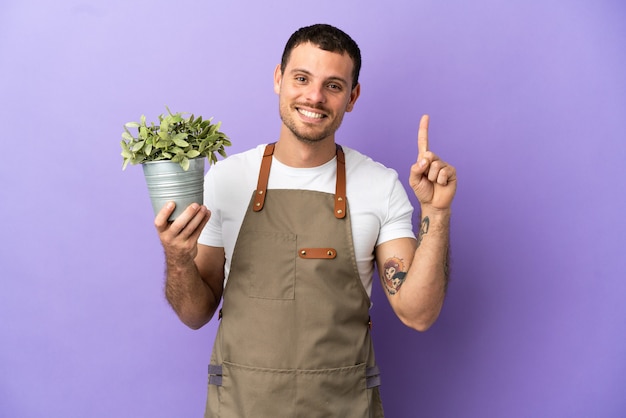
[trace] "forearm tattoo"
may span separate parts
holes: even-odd
[[[422,241],[424,236],[428,233],[430,221],[428,216],[427,216],[422,220],[421,224],[417,239],[417,247],[419,247]]]
[[[389,295],[395,295],[399,290],[406,278],[408,268],[407,267],[402,259],[396,256],[394,256],[387,259],[383,266],[383,276],[381,280],[385,288]],[[448,244],[445,252],[443,261],[444,279],[444,292],[448,291],[447,290],[450,273],[450,248]],[[427,216],[422,220],[417,239],[417,248],[421,245],[424,236],[429,232],[430,220]]]
[[[382,281],[385,288],[389,295],[393,295],[396,294],[405,280],[407,272],[407,269],[402,259],[394,256],[386,260],[383,266],[384,274]]]

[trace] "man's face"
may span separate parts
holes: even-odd
[[[325,51],[310,43],[306,43],[293,48],[283,74],[280,70],[280,66],[276,67],[274,88],[279,97],[279,105],[280,115],[283,123],[297,139],[307,142],[318,142],[330,137],[334,141],[334,134],[341,124],[345,112],[350,112],[359,95],[360,85],[352,89],[352,76],[353,64],[352,60],[348,55]]]

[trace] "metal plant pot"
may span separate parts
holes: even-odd
[[[175,201],[176,207],[168,220],[172,221],[178,217],[190,204],[194,203],[203,204],[204,163],[206,158],[200,157],[190,160],[190,165],[188,170],[184,171],[178,163],[166,160],[142,163],[144,173],[153,208],[155,215],[159,212],[168,201]]]

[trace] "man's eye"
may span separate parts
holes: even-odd
[[[337,84],[329,84],[328,87],[333,90],[341,90],[341,86]]]
[[[298,76],[300,77],[296,77],[295,79],[297,82],[301,82],[301,83],[306,81],[306,78],[302,76]]]

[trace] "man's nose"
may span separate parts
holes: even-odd
[[[325,91],[324,90],[323,85],[319,85],[315,83],[311,83],[307,91],[307,99],[312,103],[325,103],[326,99]]]

